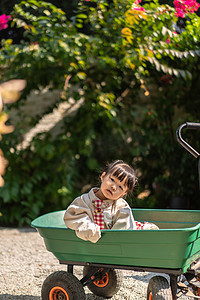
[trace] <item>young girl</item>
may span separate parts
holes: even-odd
[[[159,229],[156,225],[147,222],[143,223],[134,221],[131,209],[127,202],[123,198],[128,192],[132,192],[137,182],[137,178],[135,172],[132,167],[131,167],[122,160],[118,160],[108,165],[100,177],[101,181],[100,188],[93,188],[87,193],[76,198],[67,209],[64,216],[64,221],[67,227],[75,230],[78,237],[84,240],[88,240],[95,243],[101,238],[101,229],[120,229],[124,230],[127,229],[131,230],[136,229]]]

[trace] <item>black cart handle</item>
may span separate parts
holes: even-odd
[[[200,123],[187,122],[179,126],[176,132],[176,136],[179,143],[191,154],[196,158],[198,158],[200,155],[195,149],[193,149],[191,145],[190,145],[182,138],[181,133],[183,128],[189,129],[193,129],[200,130]]]

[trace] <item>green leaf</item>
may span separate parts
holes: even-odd
[[[83,14],[78,14],[75,16],[79,19],[87,19],[87,15]]]

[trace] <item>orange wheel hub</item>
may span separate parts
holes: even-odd
[[[98,287],[102,287],[100,288],[107,286],[107,285],[109,282],[109,276],[107,272],[100,280],[96,280],[92,282]],[[91,279],[95,278],[93,276],[92,275]]]
[[[63,287],[56,286],[54,287],[50,290],[49,296],[49,300],[70,300],[68,294],[65,289],[61,288]]]
[[[148,300],[153,300],[152,292],[150,292]]]

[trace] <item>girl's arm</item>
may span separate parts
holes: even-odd
[[[113,225],[112,229],[116,229],[127,230],[127,229],[131,230],[136,229],[136,225],[134,219],[131,209],[128,204],[124,199],[120,199],[118,200],[117,201],[116,210],[115,214],[113,218]]]
[[[84,240],[88,240],[94,243],[95,243],[100,239],[101,235],[100,225],[99,227],[93,220],[92,207],[89,200],[88,202],[87,196],[82,195],[74,200],[71,204],[67,209],[64,216],[64,221],[67,227],[71,229],[75,230],[77,236],[82,239]]]

